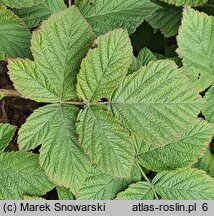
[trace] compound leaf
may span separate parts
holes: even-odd
[[[61,187],[57,186],[56,188],[59,200],[73,200],[75,199],[74,195],[70,192],[70,190],[64,187]]]
[[[166,60],[161,60],[154,62],[150,62],[147,66],[142,68],[138,71],[130,75],[125,79],[123,81],[113,95],[109,107],[116,117],[120,119],[122,123],[132,131],[139,135],[146,144],[150,144],[163,145],[175,138],[196,118],[202,108],[203,108],[204,102],[197,92],[193,89],[191,84],[187,79],[177,68],[174,62]]]
[[[75,127],[76,119],[78,113],[78,109],[72,106],[55,104],[53,105],[48,105],[44,107],[38,109],[28,118],[26,122],[21,128],[19,132],[19,137],[18,141],[20,149],[25,150],[32,149],[41,144],[42,144],[40,151],[40,157],[39,157],[41,166],[44,168],[48,176],[55,182],[60,185],[71,188],[72,193],[78,192],[77,191],[87,174],[90,167],[90,162],[88,158],[84,153],[82,149],[79,145]]]
[[[30,58],[31,57],[30,46],[30,42],[31,34],[25,23],[17,16],[12,12],[4,7],[0,7],[0,21],[1,25],[0,38],[0,60],[6,60],[7,58],[22,57]]]
[[[203,91],[213,83],[214,75],[214,42],[213,44],[214,38],[214,34],[212,30],[214,27],[214,17],[201,13],[190,8],[184,9],[182,24],[178,36],[178,49],[177,51],[182,60],[184,67],[184,72],[188,78],[192,81],[199,91]]]
[[[54,187],[54,184],[51,183],[46,176],[44,170],[40,167],[37,155],[31,153],[19,152],[12,152],[10,153],[0,153],[0,198],[1,200],[22,199],[23,195],[27,195],[38,196],[42,195],[46,193]]]
[[[130,185],[126,190],[117,194],[116,200],[152,200],[154,197],[154,193],[153,193],[151,185],[147,182],[143,181],[142,182],[138,182]]]
[[[94,36],[90,26],[82,16],[77,8],[74,6],[56,14],[52,15],[48,20],[43,22],[39,30],[34,32],[32,38],[32,47],[31,47],[35,61],[31,63],[18,59],[12,61],[12,67],[9,61],[10,76],[17,90],[24,96],[28,97],[28,92],[32,92],[31,87],[29,90],[29,86],[33,86],[36,84],[39,90],[43,89],[42,92],[38,91],[38,90],[31,95],[33,99],[39,102],[49,102],[67,100],[76,98],[76,75],[79,69],[81,60],[86,54]],[[22,83],[26,76],[29,79],[25,89],[25,84]],[[45,88],[49,97],[41,96]],[[20,77],[20,70],[23,75]],[[30,69],[30,72],[26,69]]]
[[[15,8],[30,7],[36,5],[42,2],[44,0],[0,0],[0,4],[4,4],[4,5],[9,7],[11,8]]]
[[[42,21],[46,19],[53,13],[67,8],[63,0],[42,0],[40,4],[35,5],[31,7],[16,9],[12,11],[17,15],[23,20],[24,20],[28,27],[32,28],[33,27],[39,26]]]
[[[120,30],[115,30],[97,38],[95,42],[97,47],[97,48],[90,50],[86,57],[83,61],[81,65],[81,69],[78,77],[77,92],[79,97],[86,101],[96,101],[101,98],[109,98],[113,91],[119,84],[126,74],[129,66],[132,60],[132,48],[130,40],[128,34],[126,30],[118,29]]]
[[[121,0],[76,0],[75,3],[79,8],[81,12],[92,26],[94,30],[97,34],[102,34],[112,30],[120,27],[128,29],[129,33],[133,33],[138,26],[143,22],[144,18],[148,16],[154,12],[159,7],[155,4],[148,0],[125,0],[127,1]]]
[[[172,171],[165,171],[157,174],[153,180],[153,184],[156,191],[163,199],[180,200],[213,200],[214,198],[214,182],[213,178],[209,177],[205,172],[200,170],[190,168],[186,168],[184,169],[180,169]]]
[[[207,145],[211,140],[214,132],[214,129],[212,125],[202,120],[198,120],[191,125],[191,127],[187,128],[181,135],[178,139],[171,142],[162,147],[151,149],[138,155],[137,157],[141,165],[145,167],[150,170],[156,171],[167,170],[171,170],[177,168],[186,166],[190,166],[198,160],[198,159],[203,153],[206,149]]]
[[[192,6],[196,6],[204,4],[208,2],[208,0],[160,0],[167,3],[176,5],[177,6],[187,5]]]
[[[89,173],[83,185],[80,189],[79,193],[78,193],[76,198],[79,200],[109,200],[114,199],[117,193],[125,188],[127,184],[124,179],[121,179],[117,178],[104,174],[96,169],[92,169]]]
[[[100,110],[96,108],[89,107],[82,111],[81,111],[78,117],[77,131],[79,135],[80,139],[80,143],[87,154],[90,154],[93,160],[97,165],[100,170],[105,173],[117,177],[126,178],[130,177],[132,167],[134,163],[134,146],[131,138],[128,131],[121,127],[120,123],[111,115],[106,111]]]

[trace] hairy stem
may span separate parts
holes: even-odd
[[[88,103],[88,104],[84,102],[72,101],[63,101],[60,103],[65,104],[75,105],[84,106],[99,105],[106,105],[110,103],[108,102],[100,102]]]
[[[153,192],[156,199],[157,201],[159,199],[156,193],[152,183],[146,175],[143,170],[141,166],[138,164],[138,166],[144,179],[150,184]]]
[[[21,95],[18,91],[14,90],[2,89],[0,89],[0,94],[10,97],[21,97]]]
[[[79,106],[83,106],[87,105],[83,102],[73,101],[63,101],[59,102],[62,104],[66,104]]]
[[[79,106],[84,106],[99,105],[107,105],[111,102],[97,102],[87,103],[79,101],[62,101],[59,103],[63,104],[67,104]],[[0,89],[0,95],[3,95],[9,97],[21,97],[26,98],[22,96],[18,91],[14,90]]]

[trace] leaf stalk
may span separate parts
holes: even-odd
[[[150,184],[153,192],[156,200],[160,200],[159,199],[157,195],[156,192],[152,183],[146,175],[143,170],[141,166],[138,164],[138,166],[144,179]]]

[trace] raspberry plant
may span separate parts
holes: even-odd
[[[158,1],[142,0],[77,0],[67,8],[65,2],[60,0],[55,1],[43,0],[38,1],[28,0],[14,1],[0,0],[0,59],[8,62],[9,76],[16,90],[0,89],[0,97],[16,96],[36,101],[40,106],[27,118],[25,123],[19,128],[9,124],[0,123],[0,199],[41,199],[42,195],[55,188],[59,199],[140,199],[214,199],[214,159],[209,147],[214,132],[213,121],[213,61],[214,55],[213,16],[203,13],[210,7],[209,14],[211,14],[213,1],[199,0]],[[144,46],[137,54],[131,40],[133,34],[145,19],[155,30],[159,29],[166,38],[177,35],[177,55],[169,56],[153,52]],[[18,134],[18,151],[8,151],[8,146],[16,130]],[[39,148],[39,153],[32,153]]]

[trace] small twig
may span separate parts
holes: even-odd
[[[10,97],[21,97],[21,95],[18,91],[14,90],[2,89],[0,89],[0,94]]]
[[[10,122],[9,121],[6,110],[5,109],[5,102],[3,99],[1,107],[2,116],[1,114],[1,122],[6,123]]]
[[[70,0],[68,0],[68,4],[70,8],[72,5],[72,1]]]
[[[144,172],[139,164],[138,165],[138,166],[144,179],[150,184],[155,197],[157,200],[159,199],[156,193],[152,183],[151,182]]]

